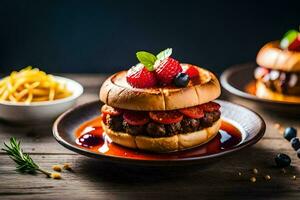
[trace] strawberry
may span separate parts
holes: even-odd
[[[132,87],[141,88],[147,88],[155,86],[157,82],[154,72],[149,71],[145,68],[143,64],[139,64],[135,66],[134,66],[128,70],[126,77],[127,81]]]
[[[288,46],[288,50],[295,51],[300,51],[300,34],[298,34],[297,38]]]
[[[167,85],[171,84],[176,75],[182,71],[182,68],[179,62],[176,60],[170,57],[168,57],[162,60],[159,60],[157,64],[156,63],[155,71],[158,81],[163,85]]]
[[[188,74],[190,78],[198,77],[199,76],[199,72],[196,67],[195,67],[191,65],[184,71],[183,72],[187,74]]]

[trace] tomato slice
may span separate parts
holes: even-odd
[[[138,111],[125,111],[123,115],[123,118],[128,124],[138,126],[143,125],[149,122],[149,117],[147,113],[146,112]]]
[[[149,115],[152,120],[159,123],[164,124],[170,124],[179,122],[183,119],[183,115],[180,112],[176,111],[157,111],[153,112],[149,112]]]
[[[101,119],[105,125],[107,125],[106,120],[106,116],[108,115],[104,113],[100,113],[102,114],[100,115]]]
[[[195,107],[184,108],[179,110],[179,112],[183,113],[186,116],[190,118],[198,119],[204,117],[204,113],[203,109],[199,106],[193,106]]]
[[[122,114],[123,112],[123,110],[118,108],[114,108],[105,104],[105,105],[102,106],[101,111],[102,112],[106,114],[108,114],[112,116],[118,116]]]
[[[205,112],[211,112],[216,111],[220,109],[220,105],[217,103],[213,102],[209,102],[204,104],[199,105],[204,111]]]

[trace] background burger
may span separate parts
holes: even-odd
[[[257,64],[260,66],[255,70],[256,86],[256,95],[259,97],[274,100],[293,102],[300,102],[300,35],[298,31],[294,30],[291,30],[286,33],[281,41],[276,41],[270,42],[263,46],[259,52],[257,56]]]
[[[100,100],[106,104],[102,108],[102,124],[105,131],[112,141],[120,145],[132,148],[157,152],[163,152],[176,151],[201,145],[215,137],[219,130],[221,124],[220,115],[220,105],[213,102],[220,94],[220,86],[216,77],[210,72],[204,69],[188,64],[181,64],[176,60],[170,57],[173,49],[168,49],[155,56],[147,52],[138,52],[137,55],[140,63],[128,70],[117,73],[108,78],[103,84],[100,90]]]

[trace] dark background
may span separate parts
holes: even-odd
[[[300,1],[212,1],[159,1],[155,0],[141,1],[89,1],[47,0],[25,1],[6,0],[0,2],[0,73],[22,68],[28,65],[33,65],[49,72],[69,72],[84,73],[97,72],[109,73],[127,68],[136,63],[135,52],[139,50],[146,50],[156,53],[168,47],[172,47],[174,57],[181,61],[203,66],[219,73],[227,67],[234,64],[253,61],[259,48],[267,41],[278,39],[290,28],[297,29],[300,23]]]

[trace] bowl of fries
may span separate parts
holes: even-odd
[[[83,87],[76,81],[66,78],[48,74],[36,68],[28,67],[19,71],[14,71],[8,76],[0,79],[0,118],[8,121],[32,123],[44,121],[49,121],[53,120],[62,113],[74,105],[83,92]]]

